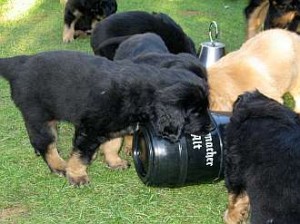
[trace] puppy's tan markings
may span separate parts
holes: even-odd
[[[65,176],[66,168],[66,163],[60,156],[57,150],[56,145],[57,144],[53,143],[48,146],[47,154],[46,152],[45,158],[48,165],[52,172],[53,172],[59,175]]]
[[[261,5],[257,7],[250,16],[248,21],[247,28],[247,37],[245,38],[249,39],[254,36],[262,30],[263,30],[263,25],[266,18],[269,7],[269,2],[270,1],[266,0],[260,4]]]
[[[63,42],[66,42],[64,43],[70,42],[74,40],[75,30],[75,25],[78,20],[82,15],[82,13],[81,13],[77,10],[72,14],[76,17],[72,23],[71,22],[70,26],[66,24],[64,25],[63,36]]]
[[[124,151],[128,156],[132,154],[133,142],[133,136],[131,135],[126,135],[124,138],[123,143],[123,147]]]
[[[80,154],[75,152],[73,152],[69,160],[68,161],[66,171],[66,175],[69,181],[72,185],[78,186],[86,184],[90,183],[89,182],[89,178],[87,174],[87,165],[83,163],[83,162],[80,157]]]
[[[55,138],[55,141],[48,146],[46,156],[45,154],[45,159],[51,171],[59,175],[65,176],[66,168],[66,162],[61,158],[59,154],[56,146],[57,138],[56,121],[50,121],[52,122],[48,122],[49,128],[50,126],[51,131]]]
[[[224,217],[224,222],[227,224],[246,224],[248,219],[250,207],[250,201],[247,193],[246,192],[242,192],[242,193],[238,195],[234,194],[229,194],[228,201],[228,208],[225,212]]]
[[[297,12],[293,11],[295,12],[290,12],[286,13],[280,17],[279,18],[275,18],[274,21],[273,20],[275,26],[278,27],[283,27],[283,28],[289,23],[293,20],[296,15]]]
[[[105,158],[105,161],[110,169],[126,169],[130,166],[129,165],[128,161],[121,159],[118,154],[122,146],[122,138],[115,138],[102,144],[100,148],[101,148],[101,154],[102,152]]]
[[[94,31],[94,29],[99,22],[97,19],[94,19],[92,22],[91,26],[92,30],[90,31],[91,33],[93,29]]]

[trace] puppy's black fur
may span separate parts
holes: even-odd
[[[168,52],[167,48],[164,42],[161,37],[156,34],[152,33],[146,33],[142,34],[136,34],[127,39],[122,42],[116,51],[115,55],[114,60],[129,60],[132,62],[139,64],[145,64],[155,66],[160,68],[177,69],[184,69],[192,71],[196,74],[206,74],[206,70],[201,64],[198,58],[193,55],[186,53],[173,54]]]
[[[136,34],[131,36],[127,39],[122,42],[117,49],[115,55],[113,59],[116,60],[125,60],[123,59],[133,60],[137,57],[141,55],[144,55],[150,53],[155,53],[162,54],[169,53],[169,51],[167,47],[161,37],[154,33],[144,33],[142,34]]]
[[[98,146],[112,137],[125,134],[127,130],[138,122],[152,122],[156,129],[157,133],[175,142],[183,132],[192,133],[201,130],[205,132],[209,123],[209,117],[207,112],[208,102],[208,88],[205,81],[206,73],[195,74],[194,69],[190,71],[184,68],[165,69],[147,65],[140,65],[127,61],[111,61],[101,57],[77,52],[58,51],[56,52],[46,52],[31,56],[20,56],[0,60],[0,67],[1,75],[9,81],[13,100],[22,113],[32,146],[46,161],[53,172],[63,173],[63,171],[55,170],[47,158],[50,149],[54,152],[50,156],[56,156],[53,149],[56,138],[49,124],[55,121],[67,121],[75,125],[75,134],[73,142],[73,153],[67,165],[67,175],[71,183],[77,185],[86,183],[88,179],[84,169],[91,161]]]
[[[279,224],[294,224],[299,223],[300,217],[300,197],[299,193],[300,185],[300,120],[298,115],[286,107],[256,91],[252,93],[246,93],[239,98],[234,105],[233,113],[230,122],[227,127],[226,138],[225,165],[225,179],[227,188],[230,195],[234,195],[236,206],[244,193],[249,195],[251,212],[250,219],[251,223],[256,224],[270,223]],[[225,217],[228,221],[228,213],[234,218],[234,211],[229,211]],[[240,223],[241,219],[231,223]]]
[[[245,7],[244,12],[246,19],[249,19],[250,17],[250,16],[257,7],[260,6],[261,3],[265,1],[269,1],[267,0],[250,0],[248,5]]]
[[[300,32],[300,30],[297,30],[300,19],[300,1],[298,0],[270,0],[270,4],[268,12],[267,17],[264,24],[264,29],[279,28],[281,28],[289,30],[295,32]]]
[[[132,35],[148,32],[156,33],[162,38],[170,52],[176,54],[182,52],[190,53],[196,55],[195,45],[191,39],[186,35],[182,29],[172,18],[165,14],[161,13],[151,13],[140,11],[131,11],[129,12],[125,12],[114,14],[97,24],[91,36],[91,45],[95,54],[104,56],[110,59],[113,59],[115,52],[119,45],[119,44]]]
[[[65,7],[64,18],[64,33],[63,38],[65,42],[72,41],[74,34],[75,30],[80,30],[85,32],[90,33],[97,21],[107,17],[117,11],[117,4],[116,0],[68,0]]]

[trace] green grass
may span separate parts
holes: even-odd
[[[226,206],[226,191],[223,181],[213,184],[206,184],[176,188],[154,188],[145,186],[139,179],[133,167],[124,171],[113,171],[106,168],[100,156],[90,167],[89,172],[92,181],[89,186],[81,188],[70,187],[65,179],[51,174],[42,159],[35,156],[28,139],[20,113],[15,107],[10,98],[10,90],[6,81],[0,78],[0,223],[84,223],[196,223],[213,224],[222,223],[222,215]],[[225,43],[228,52],[239,48],[244,40],[245,32],[245,25],[242,10],[246,4],[246,0],[162,0],[118,0],[119,6],[119,11],[140,10],[165,12],[175,19],[195,42],[199,46],[200,42],[208,41],[208,28],[210,21],[214,20],[218,22],[221,32],[221,41]],[[0,0],[0,57],[5,57],[22,54],[32,54],[43,51],[62,49],[77,50],[92,53],[89,43],[89,39],[81,39],[69,44],[62,44],[62,27],[63,7],[59,4],[59,0],[37,0],[36,5],[27,12],[21,19],[14,21],[4,21],[3,16],[8,9],[2,6],[12,0]],[[59,145],[65,156],[70,152],[73,129],[68,125],[63,123],[60,127],[60,138]],[[126,157],[132,162],[131,158]]]

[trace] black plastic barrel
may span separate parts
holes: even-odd
[[[229,122],[229,114],[224,114],[213,112],[211,112],[212,127],[210,132],[206,135],[201,135],[195,134],[182,136],[179,141],[174,143],[156,135],[151,124],[141,125],[138,131],[134,133],[133,146],[133,158],[136,171],[143,183],[150,186],[179,186],[211,182],[223,178],[223,138],[225,125]]]

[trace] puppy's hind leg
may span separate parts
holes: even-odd
[[[25,122],[30,141],[35,150],[36,154],[41,155],[47,164],[51,171],[59,175],[65,175],[66,169],[66,163],[60,156],[57,149],[56,144],[57,138],[56,123],[55,121],[45,122],[36,122],[38,121],[30,122],[29,120],[25,120]]]
[[[122,138],[116,138],[102,144],[100,147],[103,154],[105,158],[105,162],[106,162],[109,168],[114,169],[126,169],[130,166],[128,162],[128,161],[121,159],[119,155],[119,152],[122,146]]]

